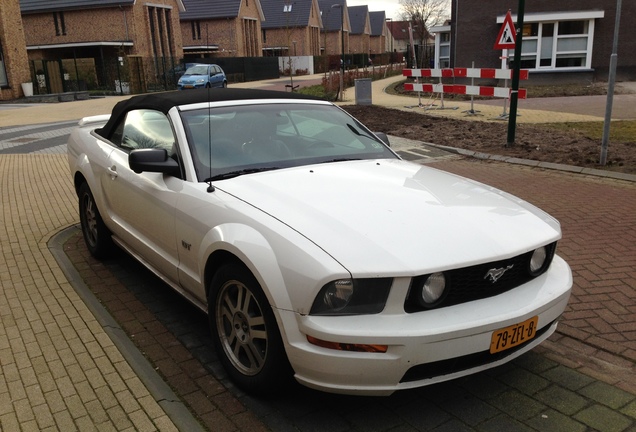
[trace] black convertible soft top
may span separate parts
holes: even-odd
[[[207,102],[261,99],[295,99],[318,100],[318,98],[297,93],[266,90],[225,88],[223,89],[202,89],[154,93],[138,95],[117,103],[112,110],[111,116],[103,128],[95,130],[98,134],[108,139],[121,118],[129,111],[139,109],[151,109],[163,112],[165,115],[172,107]]]

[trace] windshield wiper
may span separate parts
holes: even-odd
[[[353,161],[362,160],[358,158],[336,158],[334,159],[328,160],[323,163],[327,163],[342,162],[349,161]]]
[[[203,182],[209,182],[217,180],[221,180],[228,179],[236,177],[247,174],[251,174],[261,172],[275,170],[280,168],[278,167],[264,167],[262,168],[254,168],[238,170],[220,174],[208,178]]]
[[[356,127],[349,123],[346,123],[347,127],[355,134],[359,136],[362,136],[370,139],[374,141],[377,141],[377,138],[362,132],[357,129]]]

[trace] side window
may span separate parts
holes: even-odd
[[[118,146],[127,151],[135,149],[150,148],[165,148],[171,156],[175,153],[175,140],[172,128],[169,120],[164,114],[158,111],[142,109],[128,112],[124,120],[116,128],[111,137],[111,141]]]

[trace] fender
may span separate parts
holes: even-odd
[[[198,257],[198,267],[200,271],[200,280],[207,284],[204,273],[209,259],[217,252],[227,252],[237,257],[255,276],[273,308],[292,311],[302,314],[308,313],[319,289],[335,277],[350,278],[350,273],[330,256],[304,237],[283,224],[278,225],[278,229],[266,237],[254,227],[239,223],[226,223],[212,228],[202,239]],[[299,270],[291,276],[283,277],[280,268],[280,262]],[[274,250],[279,251],[279,255],[274,254]]]
[[[111,144],[96,135],[90,130],[78,128],[72,132],[67,145],[69,166],[75,180],[77,173],[81,174],[87,182],[92,193],[98,208],[106,224],[112,229],[110,213],[106,205],[102,191],[99,183],[100,170],[105,170],[108,163],[109,157],[114,149]],[[83,143],[88,139],[96,140],[95,150],[89,155],[86,147]],[[95,125],[91,123],[91,128]],[[77,183],[73,185],[77,188]]]
[[[285,287],[285,282],[279,269],[279,265],[270,245],[260,232],[249,226],[236,223],[228,223],[213,228],[203,239],[198,259],[200,264],[199,268],[205,269],[208,258],[215,252],[221,250],[227,251],[237,257],[255,276],[265,293],[271,305],[288,310],[292,308],[290,299],[286,294],[287,290],[283,289],[272,292],[265,288],[271,286]]]

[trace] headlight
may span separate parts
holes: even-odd
[[[544,246],[537,249],[533,252],[530,258],[529,264],[529,272],[531,276],[535,277],[539,275],[545,271],[549,265],[551,261],[554,254],[555,245],[553,243],[552,245]]]
[[[380,278],[378,279],[343,279],[334,281],[327,284],[321,289],[312,306],[310,314],[315,315],[350,315],[373,314],[380,313],[383,309],[386,303],[392,282],[391,278]]]
[[[416,290],[416,298],[420,305],[428,309],[437,305],[445,298],[447,283],[447,278],[445,274],[441,272],[437,272],[426,276],[415,278],[411,286],[411,290]]]
[[[339,280],[330,284],[323,290],[322,295],[323,295],[322,302],[327,306],[334,311],[338,311],[341,310],[347,306],[353,293],[353,281],[349,279],[347,280]]]
[[[197,84],[205,82],[205,79],[203,78],[199,78],[195,80],[197,81],[196,82]]]
[[[434,273],[429,276],[424,283],[422,288],[421,295],[421,300],[424,305],[431,305],[437,302],[441,298],[445,291],[446,285],[446,279],[444,273]]]

